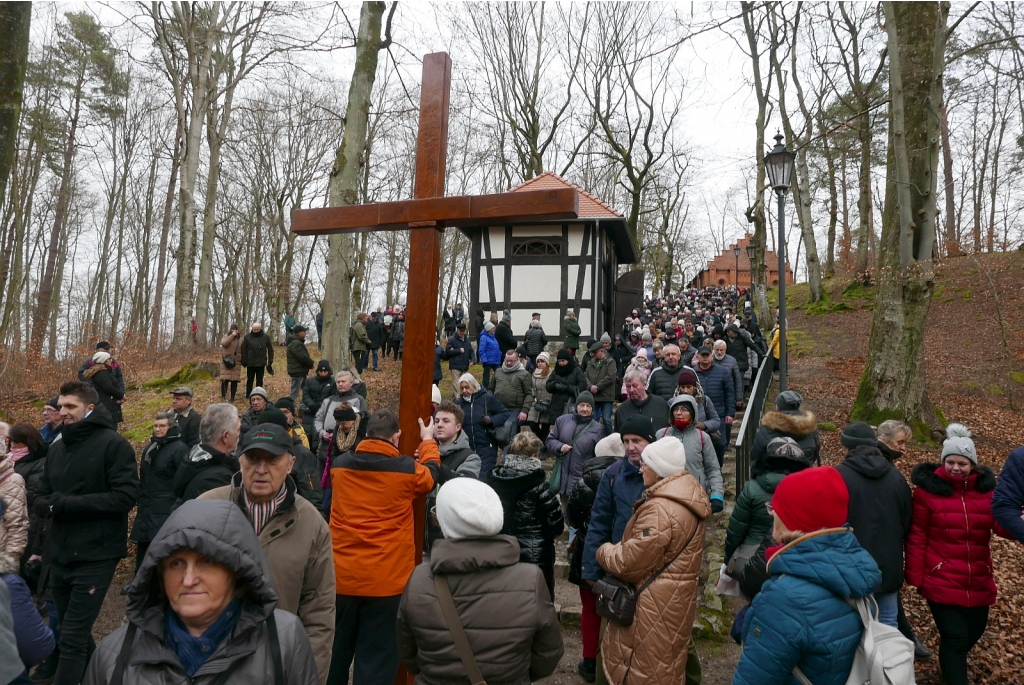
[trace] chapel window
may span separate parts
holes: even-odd
[[[525,240],[516,241],[511,244],[511,253],[513,257],[562,256],[562,245],[561,241],[533,238]]]

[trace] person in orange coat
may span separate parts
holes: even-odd
[[[336,629],[328,685],[347,685],[350,669],[354,659],[354,682],[363,685],[392,685],[400,663],[396,631],[398,610],[402,594],[416,564],[414,537],[414,507],[416,499],[429,493],[434,487],[440,468],[440,453],[434,435],[434,422],[419,420],[421,442],[417,450],[417,458],[401,455],[398,448],[401,433],[397,416],[385,408],[369,416],[365,437],[354,450],[338,457],[332,464],[330,472],[332,494],[329,524],[333,543],[336,583]]]

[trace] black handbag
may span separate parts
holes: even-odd
[[[236,365],[236,361],[233,355],[225,355],[222,359],[222,363],[226,368],[231,369]]]

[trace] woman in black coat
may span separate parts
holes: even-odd
[[[26,491],[26,503],[30,521],[28,539],[21,563],[27,562],[32,555],[42,555],[45,527],[48,520],[38,515],[34,507],[36,497],[43,487],[44,475],[48,447],[42,438],[39,431],[33,424],[23,423],[14,426],[10,432],[10,454],[15,458],[14,471],[24,479]]]
[[[124,391],[114,375],[111,365],[111,357],[107,352],[96,352],[93,358],[96,363],[84,372],[87,382],[91,383],[98,393],[100,402],[107,408],[116,424],[122,423],[123,419],[120,401],[124,396]]]
[[[564,531],[564,521],[557,497],[546,482],[546,476],[538,456],[542,448],[541,440],[531,433],[518,433],[510,444],[501,464],[490,471],[486,481],[501,498],[504,514],[503,534],[516,537],[520,546],[520,562],[539,565],[554,601],[554,572],[555,552],[554,541]]]
[[[320,360],[317,365],[315,373],[304,381],[302,389],[302,425],[305,432],[311,439],[315,434],[315,428],[314,423],[316,414],[325,399],[335,394],[336,390],[333,370],[329,361],[325,360]]]
[[[586,377],[573,356],[567,349],[563,348],[557,352],[555,368],[548,377],[546,388],[552,395],[550,411],[548,413],[551,425],[560,416],[566,413],[565,408],[567,402],[571,402],[570,413],[575,405],[575,400],[579,392],[584,391],[587,387]]]
[[[136,572],[143,559],[147,548],[172,511],[176,498],[174,490],[174,478],[180,464],[185,461],[189,453],[189,446],[182,441],[179,428],[176,424],[173,412],[161,412],[155,416],[151,440],[143,450],[140,460],[140,483],[137,513],[129,540],[136,543]]]

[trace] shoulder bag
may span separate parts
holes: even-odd
[[[486,426],[485,430],[493,443],[498,447],[503,448],[508,446],[511,440],[512,420],[512,416],[503,424],[499,426],[494,425]],[[486,394],[483,398],[485,412],[485,416],[490,416],[487,406]]]
[[[446,576],[442,574],[434,574],[434,583],[442,613],[466,673],[472,685],[487,685],[474,656],[456,607]]]
[[[640,594],[652,584],[686,549],[693,540],[692,535],[681,550],[666,564],[643,583],[639,588],[635,588],[632,584],[608,574],[596,582],[591,591],[597,596],[596,607],[596,613],[601,617],[626,627],[631,626],[634,620],[637,602]],[[694,533],[701,528],[698,525]]]
[[[560,491],[563,475],[563,463],[568,453],[564,455],[558,455],[553,466],[551,475],[548,482],[550,489],[556,493]],[[589,427],[589,423],[588,426],[584,427],[581,431],[574,436],[570,444],[572,448]]]
[[[222,364],[228,369],[235,368],[236,362],[234,355],[237,353],[240,342],[240,340],[237,340],[235,349],[233,353],[229,355],[224,355],[222,359]]]

